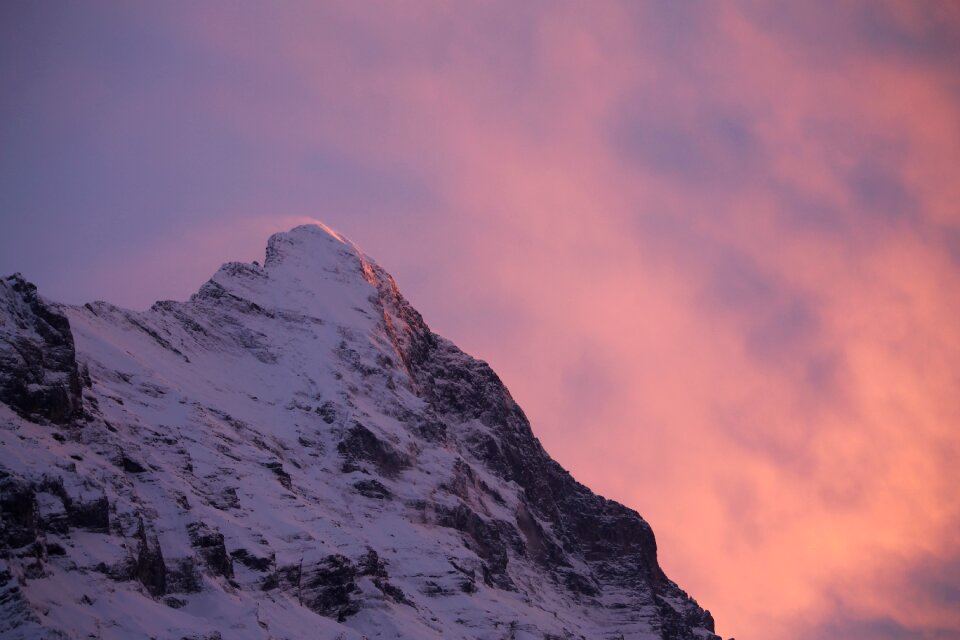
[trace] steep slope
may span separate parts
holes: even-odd
[[[491,369],[433,333],[397,290],[392,278],[351,243],[323,226],[304,226],[270,237],[265,264],[226,263],[188,302],[160,302],[141,314],[100,302],[72,308],[46,302],[18,275],[0,283],[0,549],[0,634],[6,638],[590,638],[713,638],[713,619],[660,571],[653,532],[639,514],[580,485],[545,453],[523,413]]]

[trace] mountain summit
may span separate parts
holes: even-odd
[[[270,237],[264,263],[227,263],[186,302],[162,301],[140,314],[102,302],[70,307],[46,301],[19,274],[0,280],[0,633],[5,638],[335,639],[715,639],[712,617],[665,575],[658,564],[653,530],[635,511],[591,493],[546,454],[518,405],[489,366],[432,332],[399,292],[392,278],[348,240],[323,226],[303,226]]]

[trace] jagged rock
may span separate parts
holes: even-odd
[[[385,596],[398,603],[413,607],[417,607],[399,587],[388,581],[389,576],[385,564],[374,549],[368,548],[367,553],[360,557],[357,562],[358,575],[371,577],[373,583]]]
[[[337,415],[337,411],[335,405],[329,401],[325,401],[323,404],[316,408],[316,413],[321,416],[324,422],[328,424],[332,424],[336,421]]]
[[[34,493],[38,510],[37,514],[39,527],[49,533],[66,534],[72,527],[96,532],[105,533],[109,530],[109,503],[105,495],[85,502],[74,498],[69,494],[64,486],[62,477],[44,476],[36,482],[29,485],[28,489]]]
[[[230,552],[231,559],[254,571],[261,572],[269,571],[275,563],[275,556],[265,558],[255,556],[245,549],[240,548]]]
[[[233,566],[231,556],[227,554],[223,534],[217,531],[211,531],[204,523],[192,523],[187,526],[191,543],[198,553],[205,564],[212,574],[229,578],[233,577]]]
[[[560,545],[556,543],[552,537],[531,512],[525,501],[520,501],[517,506],[515,515],[518,530],[523,537],[526,549],[531,558],[544,567],[552,569],[563,568],[570,566],[570,561]]]
[[[67,317],[39,297],[36,287],[18,274],[0,280],[0,349],[0,400],[26,419],[47,421],[59,424],[66,424],[82,416],[82,405],[80,377],[75,356],[74,342]]]
[[[448,428],[445,423],[435,418],[428,417],[424,419],[414,418],[413,428],[414,432],[420,437],[429,442],[441,444],[446,444],[448,440]]]
[[[507,549],[510,544],[516,552],[522,554],[523,548],[519,541],[519,536],[510,524],[502,521],[487,521],[464,504],[460,504],[453,508],[436,507],[436,521],[440,526],[453,528],[465,534],[467,546],[486,562],[483,566],[485,584],[508,590],[515,590],[515,585],[507,572],[508,556]]]
[[[188,594],[202,592],[203,586],[201,568],[193,557],[187,557],[175,558],[171,560],[166,568],[165,583],[165,592]]]
[[[392,494],[380,481],[373,479],[356,481],[353,485],[357,492],[366,497],[374,499],[392,499]]]
[[[17,549],[34,543],[37,537],[38,525],[36,494],[32,486],[6,478],[0,481],[0,534],[3,550]]]
[[[209,497],[211,505],[218,509],[225,511],[233,509],[237,509],[241,506],[236,487],[226,487],[217,495]]]
[[[133,570],[133,575],[147,590],[153,596],[161,596],[166,593],[167,583],[167,572],[159,542],[156,536],[148,536],[141,519],[136,535],[138,542],[138,551],[136,561]]]
[[[68,516],[70,525],[74,527],[107,534],[110,526],[109,511],[109,501],[105,495],[87,502],[80,502],[72,499],[67,505]]]
[[[120,461],[121,468],[128,473],[139,474],[147,472],[147,468],[135,460],[125,455],[122,455]]]
[[[574,571],[569,569],[562,569],[557,572],[563,584],[575,593],[586,596],[597,596],[600,592],[596,584],[593,580]]]
[[[333,554],[311,563],[301,563],[279,568],[280,586],[295,596],[302,605],[315,612],[342,622],[359,611],[360,607],[355,595],[358,590],[355,580],[357,573],[356,567],[347,557],[337,554]]]
[[[290,475],[284,469],[282,463],[275,461],[264,463],[263,466],[270,470],[275,475],[282,486],[289,490],[292,488],[292,483]]]
[[[69,509],[71,502],[61,486],[52,491],[45,487],[41,487],[37,492],[37,511],[39,527],[45,532],[61,535],[67,534],[70,528]]]
[[[370,462],[384,476],[395,476],[402,470],[410,466],[411,462],[409,456],[397,451],[393,446],[379,438],[365,426],[355,422],[337,446],[337,451],[348,461],[343,470],[349,471],[357,468],[359,462]]]
[[[387,579],[388,575],[385,564],[374,549],[368,548],[366,553],[359,558],[357,562],[357,571],[361,575]]]

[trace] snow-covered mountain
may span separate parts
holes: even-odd
[[[653,530],[635,511],[591,493],[545,453],[520,408],[489,366],[433,333],[401,295],[391,277],[349,241],[323,226],[304,226],[270,237],[264,263],[226,263],[188,302],[161,301],[142,314],[101,302],[72,307],[48,302],[18,274],[0,283],[0,638],[408,639],[713,638],[713,619],[659,569]]]

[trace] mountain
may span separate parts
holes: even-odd
[[[592,493],[546,454],[516,402],[489,366],[432,332],[399,292],[392,278],[353,244],[324,226],[304,226],[270,237],[264,264],[228,262],[186,302],[160,301],[141,314],[101,302],[72,307],[47,301],[18,274],[0,281],[0,632],[3,638],[349,639],[372,638],[594,639],[639,638],[679,640],[715,638],[712,617],[665,575],[658,564],[653,530],[635,511]]]

